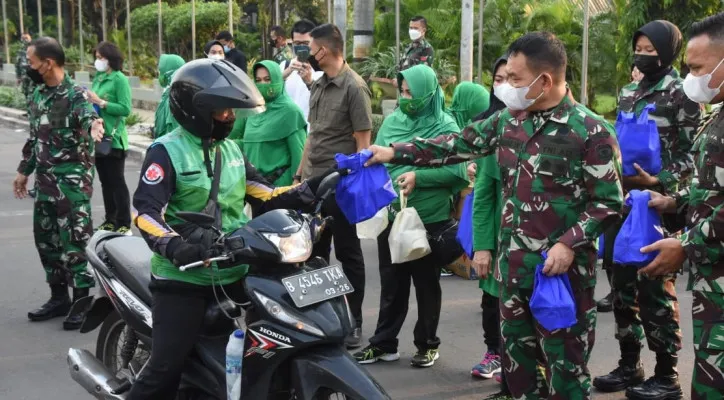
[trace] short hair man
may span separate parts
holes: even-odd
[[[235,47],[234,39],[232,35],[229,31],[221,31],[216,35],[215,39],[221,43],[224,49],[225,55],[225,59],[241,69],[242,71],[247,72],[247,62],[245,54],[240,50]]]
[[[346,64],[343,53],[344,41],[339,29],[330,23],[315,28],[311,33],[309,62],[314,69],[323,71],[324,75],[312,84],[309,116],[310,134],[305,146],[304,156],[294,180],[298,180],[317,175],[335,164],[335,153],[352,154],[369,147],[371,138],[371,93],[364,80]],[[335,255],[342,264],[344,270],[355,290],[349,297],[351,311],[357,323],[357,327],[347,340],[347,347],[354,348],[361,346],[362,306],[365,284],[365,273],[363,256],[355,225],[348,222],[335,202],[325,208],[325,213],[334,217],[332,226],[315,247],[313,255],[320,256],[329,260],[332,233],[334,237]]]
[[[35,86],[26,73],[28,66],[27,53],[27,49],[32,39],[31,35],[28,33],[24,33],[21,37],[21,41],[22,45],[18,51],[16,58],[15,69],[16,67],[16,79],[18,86],[20,84],[21,90],[28,104],[30,100],[29,96],[33,91]]]
[[[678,272],[687,258],[691,264],[691,277],[693,297],[692,314],[694,337],[694,369],[690,396],[691,400],[701,400],[721,397],[724,386],[724,349],[721,345],[721,334],[724,330],[724,243],[724,160],[724,113],[721,106],[724,100],[724,12],[692,24],[689,30],[690,37],[686,51],[686,61],[690,71],[683,83],[684,91],[690,99],[699,103],[713,105],[711,113],[702,120],[698,131],[694,157],[695,175],[691,185],[670,196],[663,196],[652,192],[650,205],[662,213],[673,213],[677,215],[678,226],[670,226],[672,232],[687,226],[688,231],[679,238],[664,239],[642,249],[645,253],[659,251],[657,257],[647,266],[637,272],[651,276],[663,276]]]
[[[417,139],[410,143],[398,143],[388,147],[371,146],[374,157],[367,163],[391,163],[430,166],[457,163],[496,153],[501,169],[503,192],[499,253],[495,277],[501,282],[501,335],[503,339],[503,359],[509,388],[514,398],[548,398],[551,393],[573,399],[591,399],[591,379],[587,364],[595,339],[595,314],[596,252],[594,243],[604,230],[619,219],[623,198],[620,176],[620,154],[613,127],[601,117],[569,98],[566,82],[567,57],[563,43],[552,34],[545,32],[533,32],[524,35],[510,45],[507,65],[508,81],[496,87],[496,93],[507,107],[485,120],[472,124],[459,134],[443,135],[434,139]],[[542,265],[542,273],[551,276],[566,274],[570,280],[576,309],[576,323],[566,329],[547,330],[535,320],[529,304],[538,265]],[[539,372],[537,359],[540,352],[545,355],[549,374],[545,377]],[[484,277],[490,271],[481,268]]]
[[[314,80],[318,79],[323,75],[323,71],[315,71],[308,62],[310,53],[311,33],[315,26],[315,24],[308,20],[303,19],[296,22],[293,26],[291,32],[291,36],[294,54],[294,58],[290,60],[285,60],[280,63],[285,81],[285,89],[289,95],[302,110],[307,121],[309,113],[310,86]]]
[[[290,60],[294,57],[291,47],[287,42],[287,39],[285,31],[281,26],[273,26],[270,31],[270,38],[269,43],[274,52],[273,59],[275,62],[279,63]]]
[[[425,64],[432,67],[434,50],[431,44],[424,38],[427,31],[427,20],[422,16],[415,16],[410,20],[409,27],[409,34],[412,42],[408,45],[397,69],[401,71],[418,64]]]

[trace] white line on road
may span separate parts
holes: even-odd
[[[27,216],[33,216],[33,212],[32,208],[27,210],[15,211],[0,211],[0,218],[16,217]],[[104,210],[104,206],[95,206],[90,209],[93,211],[100,211]]]

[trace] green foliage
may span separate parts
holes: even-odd
[[[377,134],[384,120],[384,116],[380,114],[372,114],[372,122],[371,139],[371,143],[374,143],[376,139]]]
[[[19,88],[0,87],[0,106],[23,110],[27,109],[26,108],[26,100]]]
[[[140,114],[133,112],[126,118],[125,123],[126,121],[126,126],[129,127],[133,126],[137,124],[145,122],[145,120]]]
[[[599,114],[604,116],[608,118],[611,117],[615,118],[615,114],[617,107],[617,100],[616,96],[610,95],[598,95],[592,103],[592,110]]]

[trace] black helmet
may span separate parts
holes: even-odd
[[[239,68],[224,60],[199,59],[187,63],[176,72],[170,86],[169,101],[171,113],[179,124],[186,130],[192,134],[203,139],[212,138],[215,126],[220,124],[212,118],[212,113],[216,111],[230,108],[239,110],[236,116],[245,117],[263,112],[265,103],[261,94],[252,80]],[[230,133],[230,125],[226,134]]]

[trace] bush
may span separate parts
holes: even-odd
[[[374,143],[379,130],[384,120],[384,116],[380,114],[372,114],[372,126],[371,139],[371,143]]]
[[[0,106],[12,108],[22,110],[26,110],[27,106],[27,100],[23,95],[19,88],[0,87]]]
[[[140,114],[133,112],[126,118],[125,123],[126,121],[126,126],[129,127],[133,126],[137,124],[145,122],[145,120]]]

